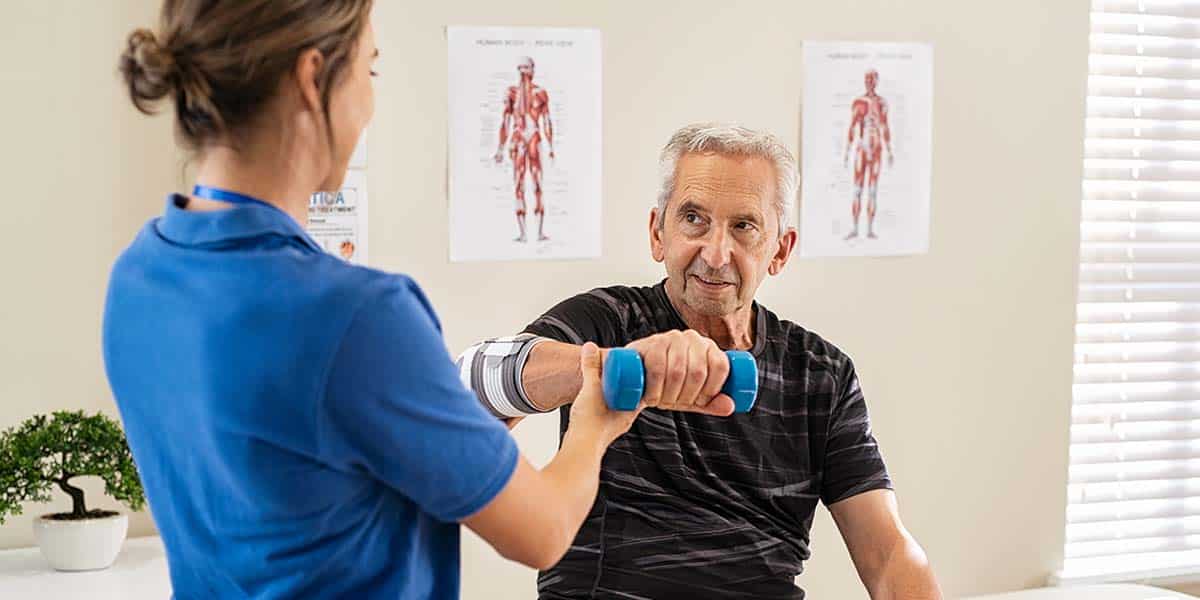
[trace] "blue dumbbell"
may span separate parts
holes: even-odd
[[[608,351],[603,370],[603,392],[607,405],[613,410],[635,410],[644,393],[645,377],[642,359],[636,350],[625,348],[616,348]],[[720,391],[731,397],[735,405],[735,413],[747,413],[755,403],[758,385],[757,368],[754,357],[747,351],[725,351],[730,363],[730,372]]]

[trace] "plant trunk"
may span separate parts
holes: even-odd
[[[88,511],[86,507],[83,490],[67,483],[72,476],[67,476],[57,481],[60,488],[72,498],[73,504],[73,509],[72,514],[77,517],[86,517]]]

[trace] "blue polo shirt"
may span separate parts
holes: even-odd
[[[506,485],[515,468],[519,452],[505,427],[487,413],[461,382],[430,304],[413,279],[350,265],[323,252],[288,214],[266,205],[247,205],[216,212],[188,212],[185,197],[171,196],[164,216],[148,223],[116,263],[111,274],[103,326],[103,352],[108,376],[154,517],[166,547],[173,590],[177,598],[458,598],[459,588],[459,521],[481,509]]]

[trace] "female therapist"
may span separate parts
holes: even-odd
[[[459,591],[459,523],[465,523],[506,557],[536,568],[548,568],[564,553],[594,500],[601,457],[607,445],[629,427],[635,415],[610,413],[599,396],[599,356],[594,347],[582,359],[587,382],[574,405],[570,429],[555,460],[539,472],[524,461],[503,424],[489,416],[462,384],[442,340],[438,319],[416,282],[404,276],[356,267],[323,252],[304,231],[310,195],[318,190],[338,190],[353,149],[373,111],[372,64],[377,52],[370,18],[371,0],[165,0],[158,32],[139,29],[131,34],[119,65],[135,107],[148,113],[164,98],[174,110],[178,139],[194,156],[196,183],[190,194],[170,194],[163,215],[149,222],[117,261],[111,275],[103,330],[106,371],[166,550],[176,598],[457,598]]]

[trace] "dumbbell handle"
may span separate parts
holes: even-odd
[[[608,351],[604,364],[602,381],[604,397],[611,410],[635,410],[642,397],[645,386],[645,376],[643,362],[636,350],[625,348],[616,348]],[[732,350],[724,352],[730,361],[730,371],[722,387],[721,392],[731,397],[735,405],[735,413],[747,413],[753,406],[756,399],[758,382],[756,361],[749,352]]]

